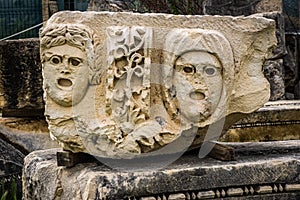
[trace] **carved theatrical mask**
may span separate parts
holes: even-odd
[[[45,61],[43,71],[44,69],[45,83],[45,88],[50,97],[58,104],[64,106],[71,106],[79,103],[84,96],[87,89],[89,77],[87,58],[86,53],[80,49],[70,45],[66,44],[61,46],[55,46],[45,51]]]
[[[230,44],[223,34],[217,31],[200,29],[173,29],[167,36],[165,47],[165,65],[164,69],[165,77],[166,96],[165,100],[168,111],[177,116],[180,121],[182,128],[193,126],[203,127],[218,120],[223,117],[226,112],[226,107],[229,94],[232,88],[232,83],[234,79],[234,65],[232,48]]]
[[[178,58],[175,63],[174,70],[173,84],[176,98],[178,102],[179,111],[182,117],[191,122],[196,123],[200,121],[203,121],[208,118],[215,109],[219,101],[222,90],[222,67],[218,59],[213,55],[209,53],[202,51],[194,51],[185,53]]]
[[[159,14],[151,14],[96,12],[58,12],[47,21],[40,32],[45,98],[45,114],[51,134],[61,145],[63,149],[75,152],[85,152],[100,158],[126,159],[150,157],[160,155],[178,155],[190,148],[201,147],[202,141],[217,140],[232,123],[241,117],[234,113],[250,113],[261,107],[269,98],[269,85],[263,74],[261,69],[265,60],[271,57],[272,50],[276,42],[274,21],[257,16],[245,17],[215,16],[183,16]]]

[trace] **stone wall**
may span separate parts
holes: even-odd
[[[295,32],[291,32],[286,34],[286,43],[287,53],[283,60],[285,85],[286,95],[286,99],[290,100],[293,99],[300,99],[300,87],[299,89],[300,83],[299,79],[300,77],[300,72],[299,68],[300,64],[299,56],[300,46],[300,37],[299,33]]]
[[[39,39],[25,39],[23,40],[16,40],[4,41],[0,43],[0,67],[1,80],[0,84],[1,92],[1,107],[5,109],[12,110],[21,110],[27,109],[28,115],[32,115],[34,111],[43,109],[44,105],[43,101],[42,78],[40,57],[39,50]]]
[[[282,9],[282,5],[280,0],[276,0],[272,1],[268,0],[239,0],[233,1],[225,0],[204,0],[203,4],[204,14],[215,15],[231,15],[235,16],[240,15],[250,15],[256,13],[268,12],[279,11],[279,13]]]
[[[280,0],[271,1],[269,0],[238,0],[234,1],[214,0],[199,0],[191,1],[187,0],[177,1],[155,0],[137,0],[139,1],[129,0],[91,0],[89,6],[88,10],[99,11],[126,11],[149,12],[153,12],[183,14],[199,14],[197,15],[207,14],[212,15],[216,14],[241,15],[249,15],[255,13],[269,12],[278,11],[282,11],[282,4]]]
[[[290,32],[294,32],[298,30],[299,32],[300,28],[300,24],[299,17],[300,13],[299,8],[300,5],[298,0],[282,0],[283,4],[283,11],[285,18],[286,26],[286,30]]]
[[[43,115],[44,104],[43,101],[42,78],[41,65],[39,53],[39,40],[37,39],[28,39],[4,41],[0,43],[0,107],[3,116],[7,115],[16,117],[20,116],[25,117],[30,117],[39,115]],[[22,181],[21,181],[23,162],[24,156],[33,150],[57,147],[55,142],[50,140],[49,134],[45,120],[41,119],[30,119],[32,120],[0,117],[0,187],[9,192],[8,197],[12,197],[11,185],[16,184],[17,192],[16,190],[17,199],[21,199],[22,195]]]

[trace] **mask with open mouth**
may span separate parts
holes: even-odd
[[[222,77],[221,72],[223,67],[215,56],[207,52],[203,51],[191,51],[185,53],[178,57],[175,63],[173,74],[173,85],[176,91],[176,96],[178,107],[181,117],[190,122],[195,123],[206,120],[211,114],[213,110],[215,110],[222,92]]]
[[[230,94],[234,77],[234,65],[233,56],[230,45],[226,38],[219,32],[211,30],[195,29],[173,29],[167,36],[165,46],[164,61],[165,65],[162,69],[164,90],[163,95],[164,101],[168,111],[173,119],[180,119],[181,125],[185,124],[187,125],[191,124],[200,127],[204,127],[224,117],[226,110],[226,106],[228,98],[227,94]]]
[[[78,48],[67,44],[64,45],[52,47],[45,52],[46,61],[44,64],[45,88],[51,98],[58,104],[64,106],[70,106],[75,105],[80,102],[85,95],[88,85],[88,80],[89,76],[88,72],[87,57],[85,52]]]
[[[71,80],[69,79],[63,78],[59,78],[57,82],[57,84],[61,87],[66,89],[69,88],[71,89],[71,87],[73,84]]]

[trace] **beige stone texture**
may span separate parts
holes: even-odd
[[[268,102],[261,108],[255,112],[247,115],[242,119],[235,123],[227,132],[222,138],[221,141],[232,142],[254,142],[271,141],[294,140],[300,140],[300,121],[299,117],[300,105],[300,100],[281,100],[283,101]]]
[[[262,66],[266,59],[270,58],[276,42],[274,21],[258,16],[241,17],[219,16],[189,16],[161,14],[116,13],[104,12],[70,12],[66,11],[54,14],[43,28],[40,34],[46,108],[45,114],[48,122],[51,136],[60,142],[63,148],[75,152],[85,152],[102,157],[117,158],[128,158],[181,152],[191,145],[199,146],[201,142],[218,138],[222,132],[222,127],[215,131],[209,128],[212,125],[223,123],[223,118],[234,113],[249,113],[255,111],[268,101],[270,93],[269,84],[262,72]]]
[[[22,153],[27,154],[30,152],[43,149],[55,148],[59,147],[56,141],[51,140],[49,135],[49,131],[47,128],[47,122],[43,119],[18,118],[11,117],[7,118],[0,117],[0,135],[8,141],[16,146],[20,149],[22,149]]]
[[[230,162],[222,162],[209,158],[202,160],[196,156],[191,154],[186,154],[170,165],[160,170],[153,170],[148,162],[148,168],[142,170],[120,171],[110,168],[104,165],[93,162],[87,163],[81,163],[69,168],[57,166],[56,155],[58,149],[54,149],[31,152],[25,159],[22,178],[23,186],[23,199],[34,200],[40,199],[47,200],[67,200],[72,199],[76,200],[105,199],[132,199],[153,200],[184,199],[253,199],[255,194],[256,199],[297,199],[300,191],[299,161],[299,141],[279,142],[259,144],[255,143],[246,144],[242,143],[236,144],[239,149],[244,149],[241,151],[237,151],[238,159]]]
[[[259,2],[256,6],[256,11],[257,13],[272,12],[276,11],[278,12],[282,12],[283,10],[283,5],[282,0],[271,0],[273,1],[267,0],[263,0]]]

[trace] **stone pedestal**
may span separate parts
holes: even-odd
[[[183,156],[174,163],[160,170],[142,170],[126,171],[111,169],[99,163],[83,163],[71,168],[58,167],[56,161],[56,153],[61,149],[57,149],[38,151],[34,152],[25,158],[25,165],[23,173],[23,199],[45,199],[139,199],[143,200],[166,199],[201,199],[216,198],[237,199],[299,199],[300,195],[300,173],[299,168],[300,158],[299,141],[288,141],[284,142],[262,143],[234,143],[228,144],[236,149],[237,160],[228,162],[217,161],[211,158],[199,159],[196,151]]]
[[[300,121],[299,117],[300,107],[300,100],[285,100],[283,101],[268,102],[264,106],[254,113],[247,115],[246,117],[239,121],[228,130],[226,136],[225,134],[221,141],[232,142],[250,142],[273,141],[298,140],[300,139]]]

